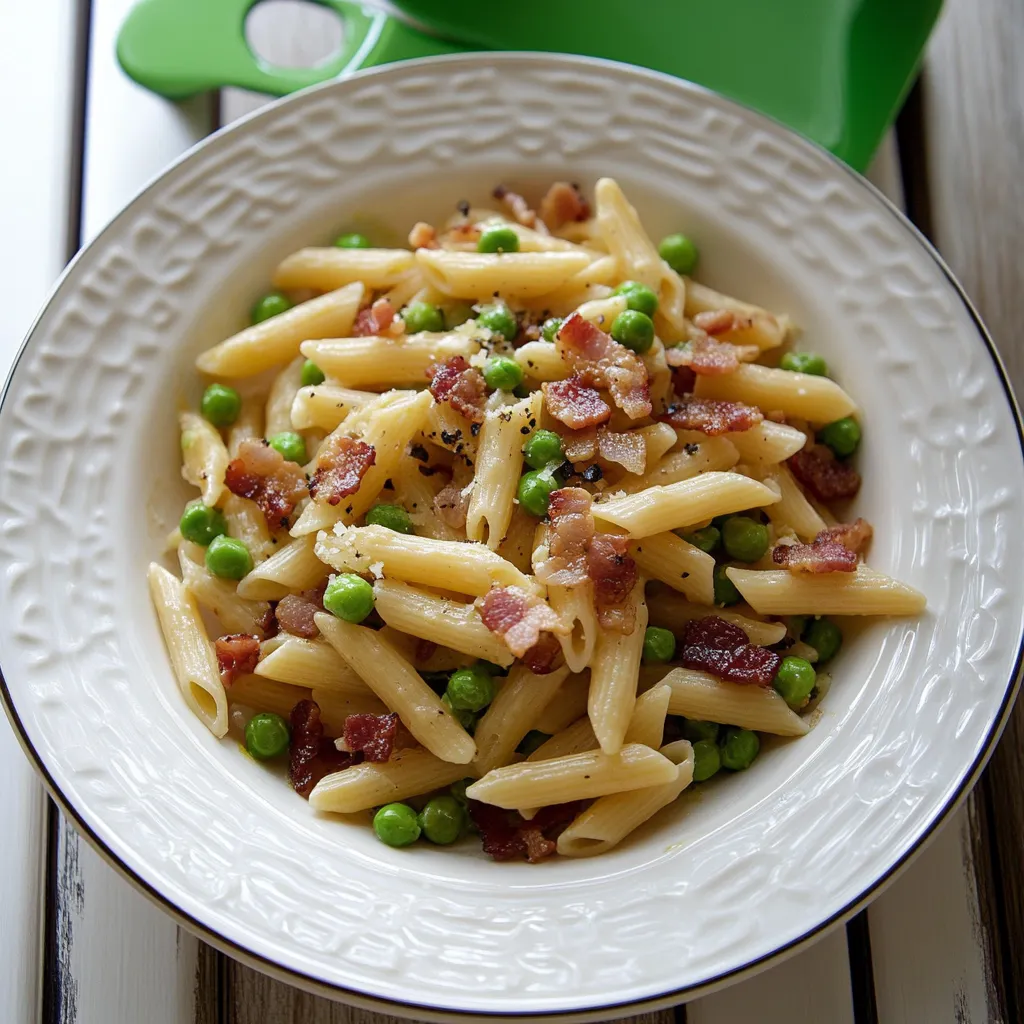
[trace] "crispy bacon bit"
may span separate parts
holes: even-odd
[[[218,637],[215,642],[215,649],[222,684],[229,688],[238,676],[254,672],[260,656],[260,642],[258,636],[246,634],[232,634]]]
[[[548,533],[548,547],[549,557],[536,567],[536,576],[548,585],[571,586],[585,582],[588,578],[587,548],[596,531],[591,510],[591,495],[581,488],[566,487],[555,491],[550,495],[548,513],[552,525]]]
[[[309,493],[315,500],[324,501],[333,506],[338,504],[345,497],[357,491],[365,474],[375,464],[376,454],[374,447],[360,440],[342,435],[330,435],[322,444],[317,454],[316,469],[309,483]]]
[[[819,573],[855,571],[858,563],[857,555],[862,552],[870,541],[873,531],[871,525],[859,517],[853,524],[842,524],[820,531],[810,544],[799,543],[788,545],[780,544],[773,549],[772,556],[774,563],[796,572]]]
[[[354,336],[378,336],[386,333],[392,325],[397,311],[389,300],[382,297],[373,302],[373,304],[360,310],[357,316],[352,332]]]
[[[530,671],[537,675],[544,675],[550,673],[556,666],[556,662],[561,652],[561,646],[555,636],[550,633],[542,633],[537,643],[527,650],[521,659]]]
[[[613,340],[610,336],[577,313],[573,313],[562,325],[556,339],[556,344],[562,357],[574,372],[580,376],[584,384],[608,390],[617,406],[633,420],[651,415],[650,387],[646,367],[636,354]]]
[[[643,474],[646,462],[646,446],[641,435],[629,432],[614,432],[603,428],[597,433],[598,449],[601,457],[607,461],[619,464],[630,474]]]
[[[470,223],[469,221],[457,224],[450,228],[447,233],[447,237],[448,241],[454,244],[474,244],[478,241],[481,234],[481,229],[479,224]]]
[[[320,708],[313,700],[299,701],[292,710],[290,717],[291,736],[289,748],[289,778],[296,792],[306,798],[318,782],[327,775],[361,762],[362,755],[337,750],[333,742],[324,736],[324,729],[320,716]]]
[[[709,436],[717,436],[728,433],[745,431],[763,421],[763,414],[758,408],[741,403],[691,397],[686,397],[668,407],[665,413],[658,418],[679,429],[700,431]]]
[[[688,622],[679,661],[686,667],[707,671],[721,679],[737,683],[769,686],[782,660],[780,656],[771,650],[750,644],[743,628],[712,615]]]
[[[565,458],[572,463],[577,464],[593,459],[597,453],[597,433],[596,428],[590,427],[580,430],[570,431],[562,436],[562,447]]]
[[[873,536],[873,528],[867,521],[859,517],[852,523],[835,525],[820,532],[814,541],[825,540],[837,541],[850,550],[858,554],[864,553]]]
[[[268,527],[272,530],[287,528],[289,518],[297,503],[307,495],[306,477],[302,467],[283,458],[280,453],[261,440],[247,439],[240,444],[237,458],[229,463],[225,472],[225,484],[232,493],[254,501],[262,511]]]
[[[504,185],[499,185],[492,192],[493,197],[501,202],[504,207],[519,224],[532,229],[537,227],[537,215],[522,196],[508,189]]]
[[[694,316],[693,323],[696,327],[710,335],[721,334],[733,329],[736,323],[736,315],[727,309],[700,312]]]
[[[455,482],[451,482],[441,489],[435,497],[432,506],[435,513],[445,524],[455,529],[460,529],[465,526],[469,499],[463,492],[464,488]]]
[[[368,714],[351,714],[345,719],[343,740],[345,748],[351,753],[361,753],[366,761],[374,763],[383,763],[389,760],[394,749],[400,722],[398,714],[393,713],[384,715]]]
[[[594,599],[599,623],[605,628],[624,634],[632,633],[635,623],[635,609],[630,599],[630,594],[638,579],[638,570],[635,562],[628,554],[628,539],[624,536],[599,533],[592,538],[588,548],[588,574],[594,585]]]
[[[549,230],[555,231],[567,223],[587,220],[591,214],[590,208],[577,185],[559,181],[552,184],[541,201],[539,210],[541,219]]]
[[[538,643],[541,633],[546,630],[563,631],[561,621],[547,603],[537,596],[514,586],[492,588],[478,604],[482,620],[489,630],[502,638],[515,657],[522,658],[529,649]]]
[[[417,222],[410,231],[408,238],[409,245],[413,248],[418,248],[437,249],[440,247],[437,240],[437,234],[435,228],[431,225],[425,222]]]
[[[601,397],[598,391],[585,385],[580,375],[574,375],[565,380],[552,382],[546,382],[542,384],[546,408],[551,416],[572,429],[579,430],[606,422],[612,416],[612,409]]]
[[[315,614],[323,609],[322,601],[325,585],[297,594],[288,594],[277,603],[274,613],[279,627],[289,634],[308,639],[319,637],[319,630],[314,621]]]
[[[472,368],[463,356],[454,356],[443,363],[435,366],[427,373],[432,378],[429,388],[432,395],[437,402],[447,401],[453,408],[472,422],[482,423],[484,419],[484,405],[487,394],[485,381],[478,369]]]
[[[818,500],[826,502],[854,497],[860,489],[861,477],[851,466],[838,460],[828,448],[822,445],[815,445],[798,452],[788,459],[787,463],[793,474]]]
[[[689,367],[695,374],[706,375],[722,375],[735,372],[740,363],[756,357],[758,350],[753,346],[739,346],[726,342],[717,341],[704,331],[695,332],[686,344],[668,349],[665,353],[666,363],[671,367]]]
[[[481,835],[484,851],[497,861],[526,859],[532,864],[555,853],[557,837],[582,810],[586,803],[580,801],[541,808],[532,820],[526,821],[517,811],[509,811],[476,801],[470,800],[468,806],[471,819]]]

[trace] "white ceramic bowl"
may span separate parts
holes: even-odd
[[[609,1015],[692,996],[819,935],[876,893],[965,793],[990,751],[1011,702],[1021,651],[1024,496],[1020,432],[1006,380],[977,317],[933,251],[870,186],[823,151],[751,111],[680,81],[622,65],[555,56],[490,54],[410,63],[360,74],[281,102],[202,144],[146,189],[69,268],[22,350],[0,407],[0,495],[3,503],[0,650],[8,712],[54,794],[98,848],[156,900],[214,943],[294,982],[391,1012]],[[148,598],[144,571],[187,492],[178,483],[175,402],[194,391],[191,356],[237,328],[279,257],[356,222],[397,242],[415,219],[440,219],[461,198],[483,198],[491,186],[571,178],[589,186],[601,174],[618,178],[655,236],[683,228],[700,242],[702,279],[792,316],[864,409],[863,484],[856,509],[876,526],[871,564],[921,588],[930,604],[921,621],[873,621],[851,637],[837,662],[823,717],[807,738],[770,748],[750,772],[719,781],[678,804],[613,853],[593,860],[497,865],[472,848],[389,850],[364,826],[316,816],[279,778],[211,737],[179,700]]]

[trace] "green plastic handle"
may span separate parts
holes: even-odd
[[[140,84],[171,99],[180,99],[209,90],[229,86],[280,96],[361,68],[417,57],[463,51],[463,47],[424,34],[380,10],[345,0],[314,0],[336,12],[343,22],[344,41],[340,52],[330,60],[314,68],[280,68],[267,63],[252,54],[245,37],[245,18],[259,0],[142,0],[129,13],[117,40],[117,57],[124,71]]]

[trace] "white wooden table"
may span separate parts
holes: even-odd
[[[1024,713],[1019,708],[974,796],[870,907],[808,949],[735,986],[668,1011],[637,1018],[648,1024],[969,1024],[1024,1022],[1024,970],[1016,965],[1024,937]],[[324,1024],[374,1016],[298,992],[242,966],[183,931],[98,858],[46,798],[5,721],[0,717],[0,807],[8,827],[0,842],[0,1024]],[[233,93],[174,106],[134,86],[114,64],[114,39],[132,0],[1,0],[0,5],[0,87],[6,102],[0,120],[3,154],[0,164],[0,363],[5,371],[60,268],[146,181],[193,142],[264,100]],[[1024,40],[1024,5],[1017,0],[950,0],[928,52],[924,76],[872,170],[871,178],[932,237],[985,316],[1020,393],[1024,392],[1024,344],[1017,336],[1024,308],[1017,257],[1024,231],[1024,72],[1019,56]],[[299,63],[326,35],[308,20],[324,12],[299,10],[264,14],[254,29],[270,58]]]

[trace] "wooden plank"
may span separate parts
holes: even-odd
[[[43,5],[16,5],[7,11],[0,39],[0,94],[20,99],[5,104],[5,137],[21,141],[21,155],[10,152],[0,163],[0,190],[7,199],[4,217],[4,245],[0,255],[0,372],[5,378],[23,338],[67,258],[69,211],[75,198],[71,172],[78,27],[74,0],[61,0]],[[27,1024],[40,1020],[43,930],[41,926],[46,856],[48,800],[5,717],[0,713],[0,805],[4,810],[6,837],[0,847],[0,1021],[11,1024]]]
[[[111,869],[80,837],[62,815],[57,820],[52,874],[53,948],[48,1002],[51,1018],[64,1024],[191,1024],[215,1024],[218,1018],[216,977],[219,971],[211,953]],[[212,105],[206,100],[178,108],[140,89],[124,76],[114,61],[114,38],[133,0],[92,0],[85,116],[81,234],[86,241],[152,176],[212,127]]]

